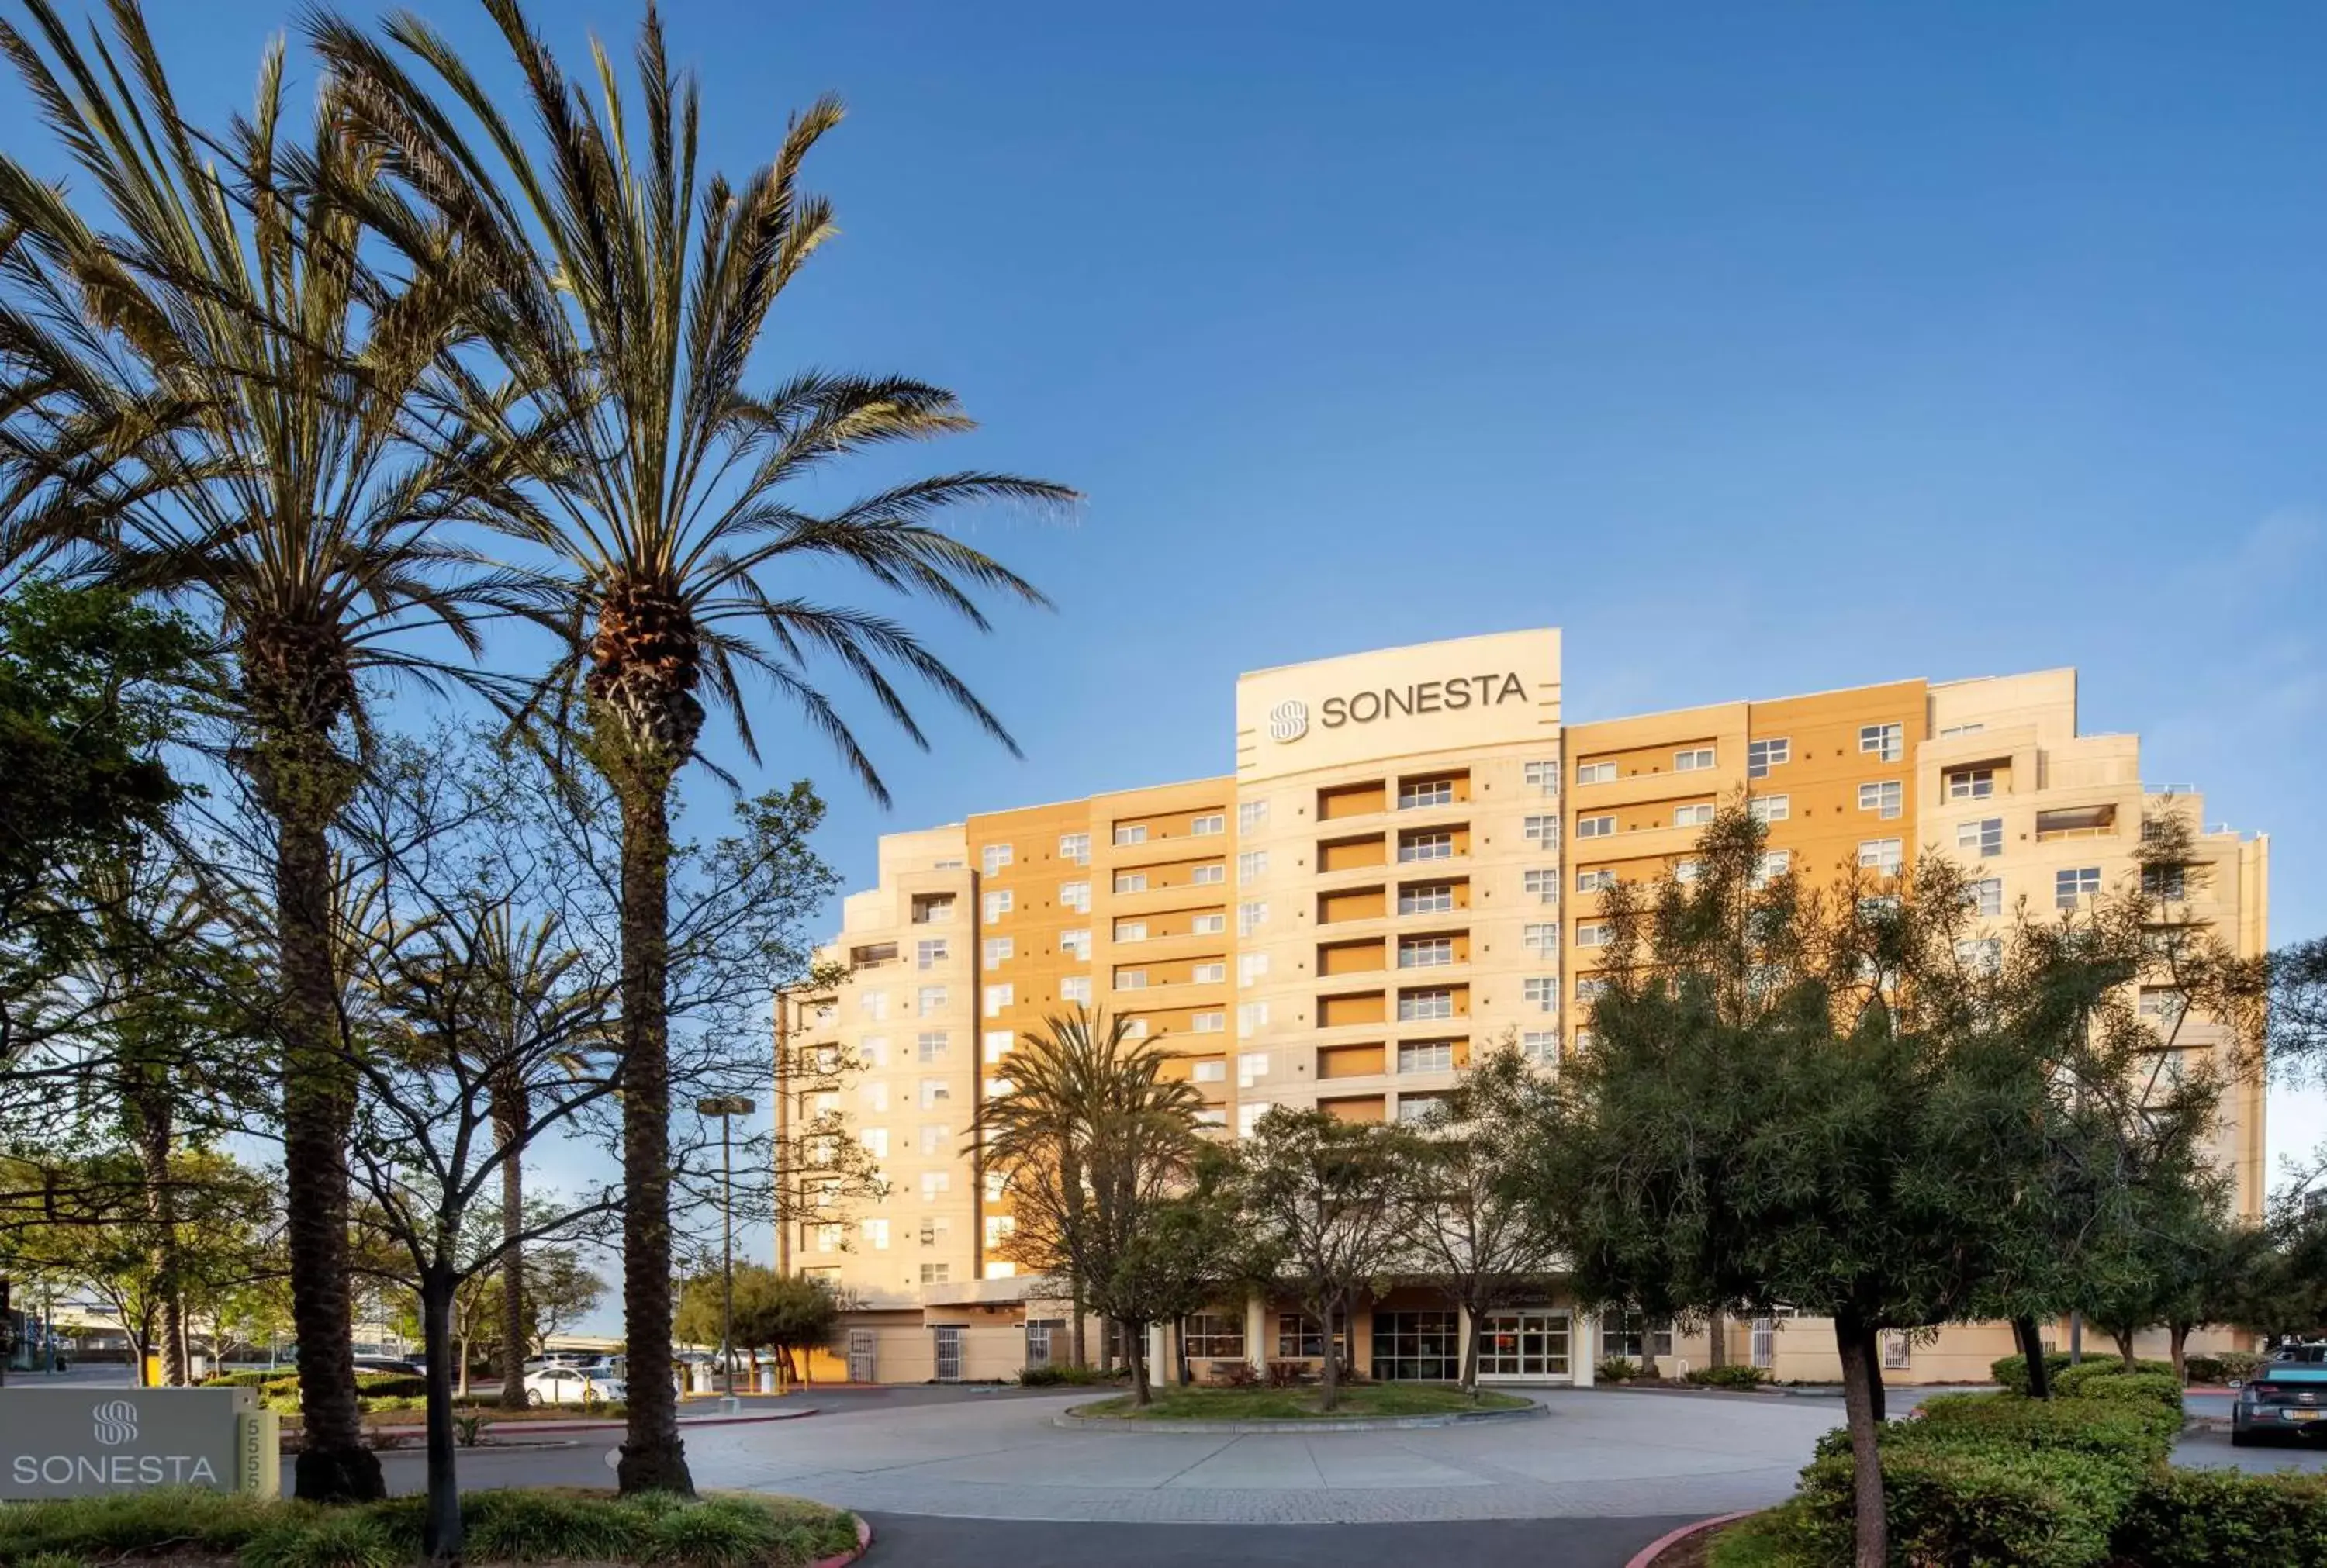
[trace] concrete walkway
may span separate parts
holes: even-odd
[[[690,1431],[687,1453],[698,1485],[789,1492],[867,1511],[982,1518],[1127,1523],[1310,1524],[1692,1516],[1762,1506],[1789,1495],[1818,1435],[1838,1423],[1840,1412],[1827,1401],[1540,1390],[1549,1418],[1502,1425],[1400,1432],[1242,1434],[1063,1431],[1051,1424],[1053,1414],[1091,1393],[824,1415],[808,1422]]]

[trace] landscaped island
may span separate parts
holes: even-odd
[[[1320,1409],[1321,1392],[1316,1386],[1157,1388],[1149,1405],[1136,1408],[1128,1395],[1075,1407],[1076,1415],[1173,1421],[1331,1420],[1446,1415],[1525,1408],[1528,1399],[1485,1390],[1473,1395],[1455,1387],[1403,1383],[1343,1385],[1332,1412]]]

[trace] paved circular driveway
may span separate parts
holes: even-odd
[[[1090,1394],[824,1414],[810,1421],[701,1429],[687,1433],[688,1458],[699,1486],[785,1491],[863,1510],[1001,1519],[1294,1524],[1698,1515],[1762,1506],[1788,1496],[1818,1435],[1840,1422],[1839,1402],[1814,1399],[1547,1390],[1532,1395],[1551,1410],[1548,1419],[1499,1425],[1369,1433],[1225,1434],[1065,1432],[1051,1424],[1053,1414]]]

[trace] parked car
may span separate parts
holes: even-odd
[[[595,1374],[572,1367],[552,1366],[528,1372],[524,1379],[527,1404],[533,1406],[576,1405],[584,1406],[624,1400],[627,1386],[620,1377]]]
[[[2327,1434],[2327,1351],[2317,1346],[2294,1346],[2264,1364],[2240,1389],[2232,1408],[2232,1444],[2240,1448],[2285,1438],[2315,1438]]]
[[[419,1362],[408,1358],[375,1355],[359,1355],[353,1358],[354,1369],[359,1372],[388,1373],[416,1377],[425,1375],[425,1368]]]

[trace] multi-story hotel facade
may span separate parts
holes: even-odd
[[[2266,840],[2207,826],[2194,789],[2143,783],[2135,736],[2079,734],[2073,670],[1942,682],[1906,681],[1565,725],[1560,632],[1545,629],[1434,643],[1258,671],[1237,682],[1233,772],[987,815],[881,839],[876,884],[845,900],[841,934],[820,957],[847,967],[837,991],[779,998],[777,1106],[787,1119],[837,1112],[883,1169],[888,1196],[838,1222],[786,1227],[778,1265],[829,1278],[853,1298],[845,1346],[853,1376],[886,1380],[1004,1377],[1046,1355],[1065,1311],[1005,1256],[1012,1219],[1001,1188],[977,1169],[966,1135],[982,1098],[1003,1091],[1018,1040],[1078,1002],[1124,1016],[1163,1045],[1222,1136],[1243,1135],[1272,1105],[1313,1106],[1351,1119],[1411,1118],[1447,1092],[1474,1052],[1509,1046],[1548,1071],[1585,1040],[1605,882],[1658,876],[1685,859],[1719,803],[1743,796],[1769,824],[1771,856],[1805,875],[1894,868],[1939,852],[1974,870],[1984,920],[2071,908],[2131,879],[2145,820],[2177,813],[2195,827],[2200,861],[2176,917],[2207,925],[2245,955],[2266,948]],[[1584,1317],[1556,1293],[1487,1324],[1484,1377],[1587,1383],[1598,1356],[1638,1350],[1639,1324]],[[1378,1375],[1450,1376],[1460,1315],[1427,1289],[1405,1287],[1356,1317],[1347,1354]],[[1196,1320],[1186,1349],[1192,1360],[1285,1358],[1319,1349],[1296,1318],[1256,1300]],[[1885,1350],[1891,1377],[1915,1382],[1976,1377],[2011,1347],[2006,1330],[1970,1324]],[[1767,1321],[1733,1326],[1732,1356],[1790,1378],[1833,1375],[1831,1335]],[[2259,1213],[2265,1172],[2263,1093],[2244,1082],[2229,1097],[2218,1146],[2243,1214]],[[2192,1024],[2182,1041],[2202,1050],[2227,1043]],[[1668,1349],[1702,1365],[1703,1334]]]

